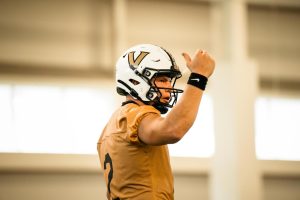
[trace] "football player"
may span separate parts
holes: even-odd
[[[198,49],[192,59],[186,52],[182,54],[185,60],[187,66],[191,73],[184,91],[179,89],[174,88],[177,79],[181,77],[182,75],[174,59],[169,52],[159,46],[148,44],[141,44],[128,49],[118,60],[116,66],[116,86],[118,94],[124,96],[126,100],[122,104],[122,106],[113,113],[111,118],[105,127],[99,139],[97,148],[107,187],[107,199],[112,200],[130,199],[133,200],[170,200],[174,199],[173,179],[169,158],[167,144],[177,143],[187,132],[195,120],[204,90],[208,79],[214,71],[215,63],[213,58],[206,52]],[[178,93],[182,93],[181,97],[177,103]]]

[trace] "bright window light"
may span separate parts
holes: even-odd
[[[83,154],[97,154],[96,144],[103,128],[109,119],[113,112],[119,105],[114,87],[107,85],[100,88],[68,87],[48,86],[12,85],[0,85],[0,152],[41,153]],[[181,141],[173,145],[169,145],[171,156],[192,157],[208,157],[212,155],[214,150],[213,133],[213,129],[212,102],[209,96],[204,96],[200,108],[198,116],[194,125]]]
[[[280,98],[266,97],[262,97],[257,100],[255,108],[256,108],[256,152],[258,159],[275,160],[300,160],[300,99],[290,99]]]
[[[112,113],[119,106],[116,100],[117,96],[113,87],[105,85],[101,88],[69,87],[47,86],[9,85],[0,85],[0,152],[46,153],[96,154],[96,144],[101,132]],[[255,118],[256,126],[256,154],[259,159],[276,160],[300,160],[300,99],[292,99],[268,97],[260,97],[256,103],[256,114]],[[188,157],[209,157],[213,155],[214,151],[213,118],[213,107],[211,97],[204,94],[197,118],[193,126],[180,142],[169,146],[171,156]]]
[[[214,141],[213,118],[213,105],[212,100],[210,96],[204,95],[202,99],[197,117],[192,127],[184,137],[179,142],[175,144],[169,145],[170,155],[180,157],[211,157],[214,152]]]
[[[13,151],[15,150],[15,146],[14,145],[16,136],[14,134],[13,128],[14,128],[12,123],[13,121],[13,108],[11,98],[12,94],[12,90],[10,86],[6,85],[0,85],[0,149],[3,150],[9,151]]]
[[[111,113],[115,108],[114,89],[105,87],[100,89],[82,88],[73,88],[45,86],[0,86],[0,118],[1,122],[0,131],[0,152],[7,152],[38,153],[75,153],[82,154],[97,153],[96,148],[97,140]]]

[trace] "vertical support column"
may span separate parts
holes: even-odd
[[[127,8],[126,3],[127,5],[127,0],[113,0],[113,31],[114,39],[113,43],[114,47],[114,60],[116,60],[126,48],[127,34],[126,26],[127,18],[127,13],[126,15]]]
[[[248,37],[247,36],[247,8],[246,3],[242,0],[226,0],[221,3],[223,11],[223,27],[225,39],[225,45],[226,49],[224,53],[229,60],[234,61],[238,60],[239,61],[243,61],[247,60],[248,47],[247,42]]]
[[[241,0],[225,0],[214,4],[212,8],[213,32],[214,34],[212,40],[217,42],[214,43],[214,53],[216,53],[216,58],[217,67],[211,85],[211,89],[214,102],[215,130],[215,153],[212,162],[212,166],[210,179],[211,187],[211,200],[261,200],[261,177],[259,171],[255,153],[254,112],[254,106],[257,89],[258,78],[255,64],[250,62],[247,57],[247,25],[246,16],[247,8],[245,3]]]

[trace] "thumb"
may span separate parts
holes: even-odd
[[[186,62],[187,66],[191,66],[190,65],[192,61],[190,56],[188,56],[190,55],[184,52],[183,54],[182,52],[182,55],[184,58]]]

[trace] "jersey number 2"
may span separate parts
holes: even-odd
[[[110,187],[111,181],[113,177],[113,167],[112,160],[109,154],[108,153],[105,155],[104,166],[104,170],[108,169],[107,168],[106,164],[109,164],[110,166],[110,170],[108,174],[108,179],[107,188],[109,193],[111,192]]]

